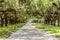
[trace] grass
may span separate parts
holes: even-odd
[[[34,24],[33,25],[40,29],[44,29],[43,30],[55,35],[58,37],[60,37],[60,27],[48,25],[36,23]]]
[[[9,35],[11,32],[16,30],[20,28],[25,24],[23,23],[19,23],[17,24],[6,27],[0,27],[0,37],[4,37]]]

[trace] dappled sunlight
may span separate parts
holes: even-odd
[[[0,0],[0,38],[4,39],[2,38],[9,38],[7,39],[11,38],[9,39],[15,38],[20,40],[24,39],[22,40],[58,40],[58,36],[60,39],[60,0]]]

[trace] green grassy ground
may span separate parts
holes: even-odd
[[[16,30],[23,26],[25,23],[20,23],[6,27],[0,27],[0,37],[4,37],[8,36],[11,32]]]
[[[35,23],[34,24],[37,28],[42,29],[48,32],[57,36],[58,37],[60,37],[60,27],[48,25]]]

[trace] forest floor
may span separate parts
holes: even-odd
[[[34,25],[33,27],[31,23],[27,23],[27,24],[12,34],[11,35],[11,36],[6,39],[13,40],[59,40],[59,39],[55,37],[55,36],[44,31],[40,29],[36,28],[35,27]],[[4,38],[4,40],[5,40],[5,39]]]

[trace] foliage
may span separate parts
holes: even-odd
[[[32,17],[35,17],[39,19],[45,17],[47,15],[51,14],[52,15],[55,16],[55,13],[58,12],[60,13],[59,11],[60,11],[60,1],[59,0],[6,0],[4,1],[0,4],[1,7],[0,7],[0,10],[5,10],[9,8],[11,8],[13,9],[16,10],[16,13],[17,13],[16,16],[18,19],[20,19],[20,21],[25,20],[26,21],[28,19]],[[10,16],[11,19],[11,16],[15,16],[15,15],[12,15],[13,13],[11,13],[9,11],[8,16]],[[10,14],[12,14],[10,15]],[[58,19],[59,19],[59,18]]]

